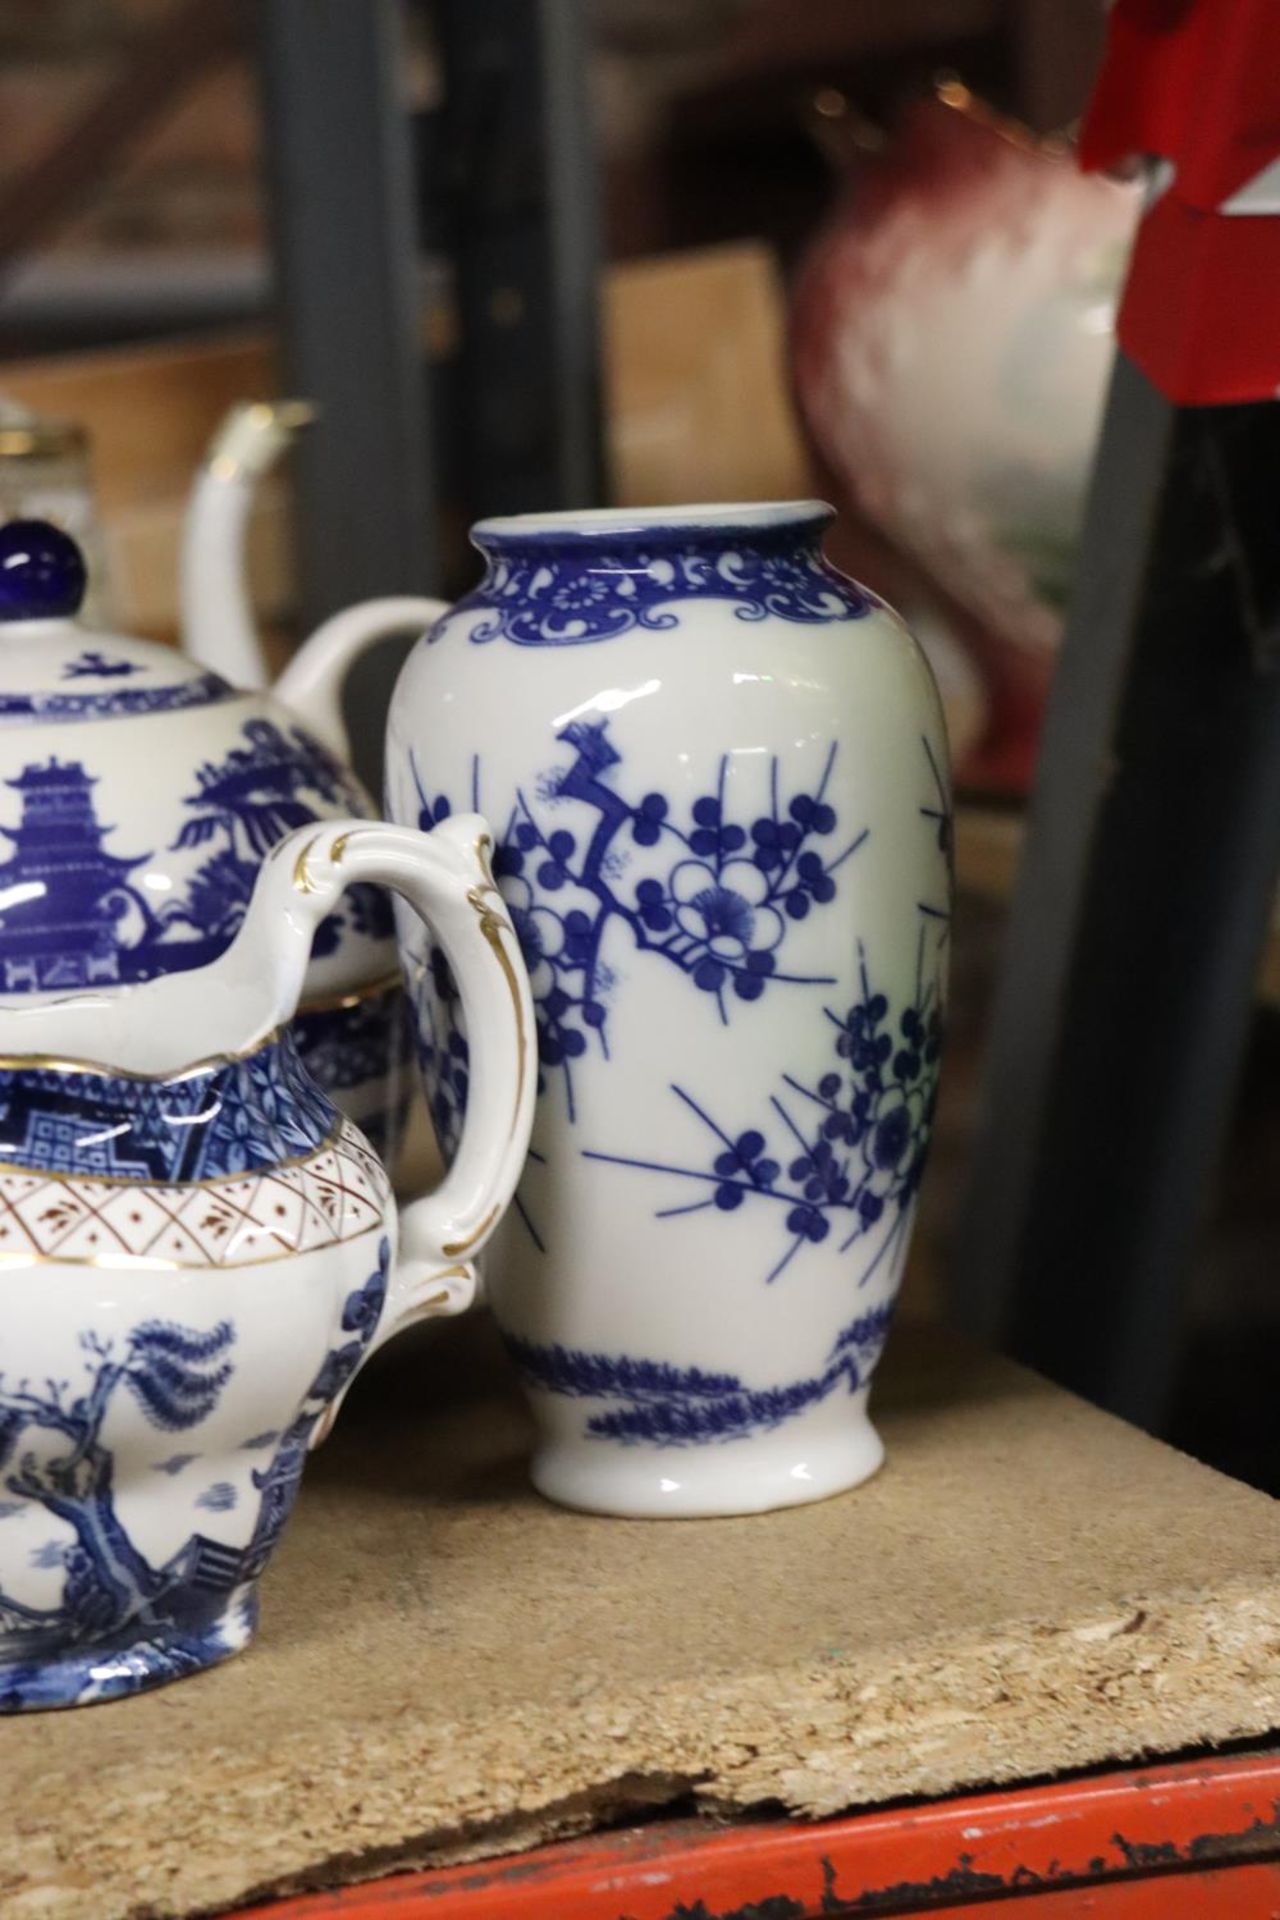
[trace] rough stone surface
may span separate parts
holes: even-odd
[[[316,1458],[263,1597],[263,1627],[252,1651],[220,1669],[136,1701],[0,1723],[0,1910],[8,1920],[134,1920],[212,1912],[276,1891],[367,1877],[395,1866],[497,1854],[686,1796],[715,1814],[772,1802],[803,1815],[1256,1735],[1280,1725],[1280,1535],[1276,1506],[1010,1365],[931,1337],[897,1334],[875,1410],[889,1449],[886,1469],[853,1495],[772,1516],[709,1522],[623,1523],[555,1511],[525,1486],[526,1430],[485,1324],[475,1323],[392,1348],[357,1386],[335,1436]]]

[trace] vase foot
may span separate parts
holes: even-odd
[[[257,1622],[258,1602],[253,1587],[238,1588],[221,1611],[198,1625],[162,1627],[146,1635],[141,1628],[112,1642],[88,1644],[43,1656],[35,1653],[23,1660],[0,1660],[0,1713],[56,1709],[113,1700],[158,1687],[221,1662],[247,1647]]]
[[[555,1437],[538,1446],[530,1463],[534,1488],[554,1503],[585,1512],[631,1518],[695,1518],[753,1514],[823,1500],[858,1486],[876,1472],[884,1458],[884,1445],[865,1413],[859,1410],[836,1430],[806,1431],[802,1420],[764,1441],[724,1442],[678,1447],[618,1447],[590,1439]]]

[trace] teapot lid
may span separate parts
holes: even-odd
[[[75,540],[45,520],[13,520],[0,527],[0,724],[40,720],[101,719],[199,706],[233,697],[234,690],[224,680],[162,643],[95,631],[76,619],[88,583],[84,558]]]

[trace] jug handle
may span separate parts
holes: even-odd
[[[401,1209],[398,1257],[381,1320],[365,1357],[413,1320],[464,1311],[477,1296],[476,1260],[506,1210],[523,1166],[533,1119],[537,1072],[534,1017],[528,979],[515,932],[490,870],[491,831],[480,815],[447,818],[430,832],[354,819],[296,831],[274,851],[258,883],[291,891],[290,918],[313,930],[353,882],[370,882],[390,888],[405,900],[441,945],[458,985],[469,1038],[468,1094],[461,1141],[439,1188]],[[301,982],[297,968],[287,966],[289,976],[286,993]]]
[[[450,611],[448,602],[420,596],[389,596],[358,603],[323,622],[293,655],[272,690],[337,757],[345,762],[352,757],[342,707],[343,688],[353,663],[374,644],[399,632],[426,632]]]

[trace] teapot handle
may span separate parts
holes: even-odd
[[[451,611],[448,602],[420,596],[389,596],[358,603],[325,620],[294,654],[274,685],[273,691],[340,760],[352,757],[342,707],[342,691],[353,663],[374,644],[399,632],[422,633]]]
[[[436,1190],[401,1210],[399,1254],[386,1305],[369,1353],[414,1319],[464,1311],[476,1297],[476,1259],[499,1222],[517,1183],[527,1151],[536,1094],[535,1026],[528,979],[516,936],[490,870],[491,832],[482,817],[470,813],[445,820],[431,831],[351,820],[297,831],[281,844],[274,874],[288,874],[294,901],[314,929],[353,882],[374,882],[400,894],[442,946],[460,991],[470,1044],[467,1104],[461,1142],[444,1180]]]

